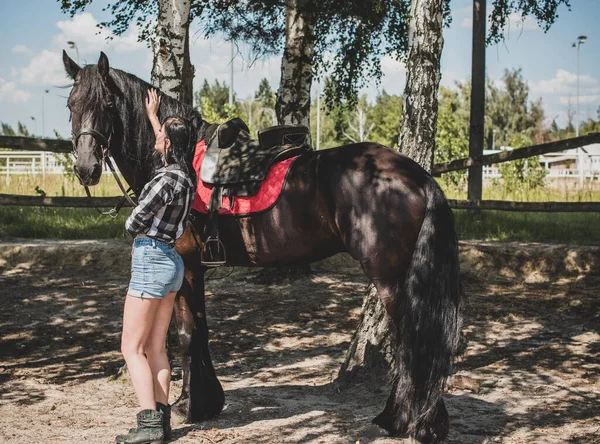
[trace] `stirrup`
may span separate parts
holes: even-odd
[[[211,237],[206,240],[203,247],[201,251],[201,265],[208,267],[218,267],[226,264],[226,254],[224,245],[217,235],[216,239]]]

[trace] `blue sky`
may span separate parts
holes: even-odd
[[[65,100],[69,90],[56,87],[68,84],[62,65],[61,52],[65,48],[75,60],[78,54],[65,42],[76,41],[80,63],[95,63],[101,50],[108,55],[111,65],[149,80],[152,58],[150,50],[136,40],[136,29],[130,29],[125,35],[106,42],[107,30],[99,34],[95,24],[107,17],[101,8],[108,2],[96,0],[88,11],[72,18],[60,12],[59,2],[52,0],[28,0],[24,1],[3,1],[0,10],[0,121],[16,126],[18,121],[25,123],[31,131],[51,137],[53,128],[66,137],[71,132]],[[596,118],[600,102],[600,54],[600,0],[573,0],[572,10],[562,7],[557,21],[546,34],[533,20],[514,17],[504,43],[488,47],[486,52],[487,74],[494,81],[499,80],[505,69],[520,68],[531,89],[530,100],[542,98],[548,121],[555,119],[561,124],[565,124],[568,108],[576,110],[576,49],[571,46],[579,34],[589,37],[580,48],[580,121],[590,117]],[[445,44],[442,59],[442,85],[452,87],[456,81],[470,80],[472,0],[454,0],[452,5],[453,23],[444,33]],[[195,86],[199,87],[205,79],[229,82],[230,46],[219,40],[205,40],[196,36],[192,38],[191,57],[196,69]],[[239,55],[234,61],[234,88],[238,98],[246,98],[255,91],[261,78],[266,77],[276,90],[279,80],[280,59],[274,57],[249,67]],[[384,76],[380,87],[393,94],[401,94],[404,88],[405,72],[403,65],[387,57],[383,60]],[[373,99],[378,90],[374,83],[364,91]],[[199,29],[192,25],[192,35]]]

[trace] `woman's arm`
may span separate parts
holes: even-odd
[[[147,97],[145,101],[145,106],[146,112],[151,124],[156,137],[161,129],[161,125],[159,120],[157,114],[160,104],[161,99],[157,92],[154,88],[148,89]]]

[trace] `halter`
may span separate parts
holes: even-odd
[[[79,138],[83,135],[89,135],[93,137],[100,149],[100,154],[98,150],[94,150],[94,155],[98,161],[109,167],[119,187],[123,193],[123,197],[116,207],[106,212],[101,211],[99,208],[95,207],[100,214],[116,217],[116,216],[126,200],[134,207],[136,207],[135,196],[130,196],[131,187],[126,191],[109,156],[109,139],[105,137],[102,133],[90,128],[83,128],[72,135],[73,154],[76,159],[77,155],[76,149]],[[84,188],[88,197],[92,198],[90,191],[88,186],[84,185]]]

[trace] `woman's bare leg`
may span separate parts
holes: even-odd
[[[128,369],[141,409],[156,409],[156,402],[154,392],[154,384],[151,369],[144,354],[146,345],[155,320],[156,314],[161,302],[161,299],[145,299],[127,295],[125,303],[123,321],[123,328],[121,344],[121,351],[126,362]]]
[[[173,308],[176,292],[170,292],[165,298],[161,300],[156,313],[154,322],[145,348],[148,363],[152,373],[154,388],[154,393],[155,401],[167,405],[168,401],[171,371],[168,358],[166,351],[166,337],[173,311]]]

